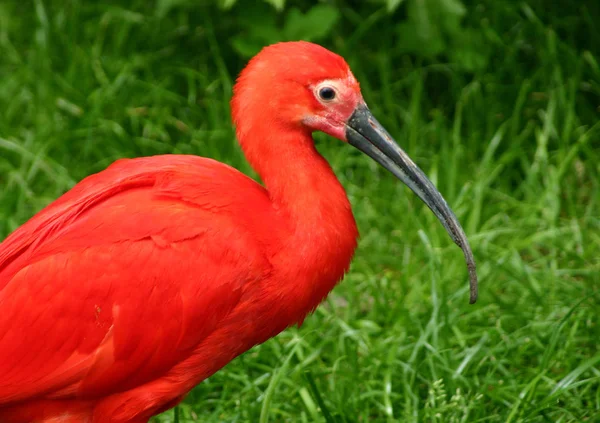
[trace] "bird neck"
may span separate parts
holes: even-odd
[[[250,163],[261,177],[267,189],[277,220],[272,223],[273,249],[268,252],[279,282],[275,287],[270,287],[278,298],[294,298],[294,306],[288,304],[278,312],[281,321],[301,323],[308,312],[314,309],[343,277],[348,270],[357,245],[358,233],[356,225],[346,193],[327,162],[316,150],[311,133],[298,128],[285,131],[270,127],[265,132],[255,131],[251,132],[265,134],[273,138],[247,139],[238,131],[241,144]]]
[[[240,143],[252,167],[257,171],[266,187],[273,206],[290,227],[296,242],[309,242],[314,249],[320,241],[323,248],[330,248],[334,245],[349,251],[349,257],[353,253],[358,235],[350,204],[345,191],[328,163],[316,150],[311,133],[301,127],[278,128],[272,122],[268,128],[253,128],[252,134],[267,134],[258,139],[248,139],[238,132]]]

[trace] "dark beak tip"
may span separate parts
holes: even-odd
[[[478,279],[476,271],[475,262],[470,262],[472,263],[468,263],[469,283],[470,291],[470,295],[469,304],[475,304],[478,298]]]
[[[471,291],[470,295],[469,304],[472,305],[476,303],[478,299],[478,295],[477,291]]]

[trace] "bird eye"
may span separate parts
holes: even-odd
[[[325,101],[330,101],[334,99],[335,99],[336,93],[334,89],[330,87],[326,86],[319,89],[318,94],[321,99]]]

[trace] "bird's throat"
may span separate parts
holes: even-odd
[[[280,235],[280,249],[273,258],[281,272],[288,273],[280,278],[289,281],[290,294],[298,300],[300,321],[307,313],[316,307],[341,279],[348,269],[357,244],[358,232],[349,201],[345,191],[329,164],[317,151],[311,134],[306,131],[271,131],[268,135],[274,135],[274,139],[262,138],[249,144],[242,139],[241,144],[251,164],[263,180],[276,213],[281,222],[273,227],[286,228]]]
[[[257,131],[265,135],[259,139],[246,140],[242,138],[240,142],[247,158],[262,180],[268,192],[274,208],[294,227],[305,230],[334,226],[339,230],[343,230],[347,233],[356,235],[356,228],[349,201],[345,191],[329,164],[316,149],[311,133],[301,128],[275,130],[271,127],[269,131]]]

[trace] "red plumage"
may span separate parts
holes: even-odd
[[[347,198],[326,162],[317,154],[308,131],[262,131],[255,127],[254,135],[240,134],[249,143],[261,139],[251,163],[261,169],[264,180],[276,178],[283,193],[270,192],[237,170],[213,160],[191,156],[161,156],[118,161],[103,172],[88,177],[9,236],[0,248],[0,422],[59,421],[96,422],[140,422],[176,404],[190,389],[244,351],[302,320],[329,293],[348,267],[358,236]],[[282,166],[266,158],[282,151],[293,158],[294,173],[278,178]],[[295,196],[286,192],[293,184],[299,190]],[[257,120],[248,109],[243,120]],[[326,50],[308,44],[322,56]],[[329,53],[337,64],[339,57]],[[301,51],[308,45],[298,44]]]
[[[347,267],[349,258],[325,270],[300,269],[289,262],[290,246],[284,244],[294,230],[277,215],[265,189],[234,169],[213,160],[190,156],[160,156],[118,161],[102,173],[88,177],[25,224],[1,244],[0,257],[0,375],[0,422],[20,422],[53,417],[59,409],[61,414],[72,413],[72,421],[115,422],[143,421],[175,403],[197,383],[252,346],[263,341],[301,319],[319,303]],[[325,283],[319,288],[305,290],[315,279]],[[294,294],[294,303],[283,303],[281,299]],[[354,249],[354,241],[345,248]],[[303,290],[304,296],[292,293]]]
[[[178,403],[193,387],[243,352],[302,320],[320,303],[347,271],[357,243],[358,233],[347,196],[327,162],[315,149],[311,132],[321,130],[361,149],[409,185],[436,213],[469,261],[472,257],[463,231],[439,193],[367,110],[357,82],[342,58],[319,46],[301,41],[267,47],[249,63],[235,86],[232,109],[237,135],[246,157],[263,180],[265,188],[229,166],[201,157],[169,155],[118,161],[104,171],[85,179],[18,229],[0,245],[0,423],[51,422],[140,423]]]

